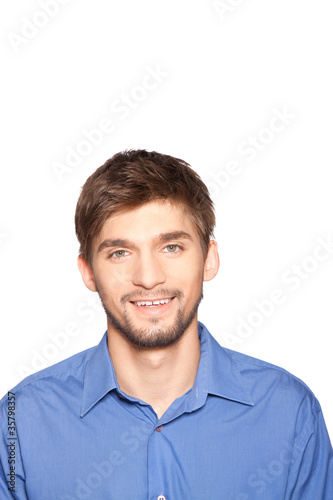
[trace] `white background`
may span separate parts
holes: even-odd
[[[332,154],[332,1],[279,0],[225,0],[225,13],[210,0],[180,0],[67,1],[47,15],[41,1],[23,0],[1,5],[1,121],[0,248],[1,310],[0,393],[4,393],[22,379],[22,369],[33,371],[33,365],[50,365],[98,343],[107,326],[94,294],[85,289],[76,265],[78,246],[74,231],[74,212],[80,189],[89,175],[108,158],[120,150],[142,148],[170,154],[188,161],[209,187],[216,206],[217,224],[215,235],[219,245],[221,265],[217,278],[203,286],[205,297],[199,309],[199,318],[221,344],[283,367],[303,380],[319,398],[330,435],[333,436],[332,369],[332,331],[333,255],[321,250],[322,261],[312,258],[319,240],[333,239]],[[85,138],[83,132],[95,129],[105,117],[113,121],[113,128],[75,167],[57,176],[53,162],[65,163],[67,152]],[[285,303],[278,304],[244,340],[237,336],[237,324],[257,310],[254,302],[268,300],[273,289],[280,289]],[[68,329],[75,322],[77,336],[62,335],[64,346],[56,347],[51,336]],[[290,280],[292,266],[300,264],[303,274],[293,291]],[[258,136],[260,149],[246,154],[243,145]],[[225,181],[226,166],[232,161],[238,162],[237,172]],[[119,102],[129,94],[132,105],[119,111]],[[271,121],[277,111],[288,116],[285,123]],[[270,132],[267,127],[279,123],[281,131]],[[150,70],[164,76],[146,77]],[[147,91],[141,84],[149,82],[151,88]]]

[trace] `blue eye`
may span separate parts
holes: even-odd
[[[173,250],[169,252],[166,253],[174,253],[177,251],[175,250],[176,248],[180,249],[180,246],[179,245],[171,244],[165,247],[166,248],[172,248]]]
[[[110,254],[108,258],[114,260],[122,260],[125,256],[129,255],[129,252],[125,250],[121,249],[119,249]],[[163,248],[164,253],[168,253],[173,254],[178,253],[180,249],[181,250],[183,249],[180,245],[172,244],[170,244]]]
[[[120,258],[124,257],[124,255],[120,255],[116,256],[116,254],[118,254],[122,252],[123,254],[125,253],[129,253],[124,250],[118,250],[114,252],[110,255],[110,258],[122,259]]]

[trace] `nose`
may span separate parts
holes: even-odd
[[[147,289],[151,289],[160,284],[166,282],[166,274],[158,257],[151,252],[147,251],[143,251],[137,256],[137,260],[135,264],[135,268],[132,277],[132,281],[134,285],[141,286]]]

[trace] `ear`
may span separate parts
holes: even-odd
[[[78,266],[79,269],[83,280],[85,284],[88,289],[94,292],[97,291],[94,275],[90,265],[88,263],[84,258],[82,255],[79,255],[77,260]]]
[[[203,281],[209,281],[213,279],[216,275],[218,271],[220,263],[219,261],[218,246],[216,241],[214,240],[210,240],[209,244],[208,251],[204,266],[204,276]]]

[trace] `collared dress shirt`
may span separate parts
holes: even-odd
[[[26,378],[11,391],[15,396],[7,395],[1,400],[0,499],[39,500],[268,500],[333,500],[333,461],[332,448],[318,401],[306,385],[283,369],[234,351],[222,348],[202,323],[198,321],[198,333],[201,344],[201,355],[193,387],[173,402],[159,420],[151,405],[142,400],[129,396],[120,390],[108,350],[106,332],[97,347],[91,348]],[[15,401],[15,427],[9,424],[8,415]]]

